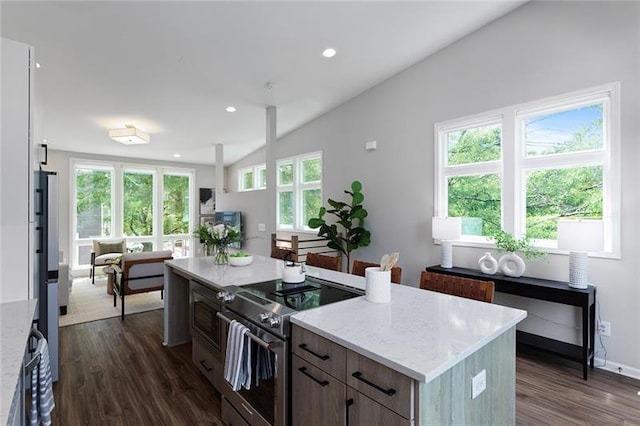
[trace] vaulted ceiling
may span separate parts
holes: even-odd
[[[292,2],[190,1],[4,1],[0,2],[1,36],[33,45],[39,67],[36,71],[35,137],[46,140],[51,149],[204,164],[215,164],[214,144],[224,144],[224,164],[230,164],[265,145],[265,106],[277,106],[278,136],[282,136],[424,58],[516,8],[525,1],[497,1],[356,2],[296,1]],[[129,123],[151,135],[150,145],[124,146],[108,138],[108,129],[122,128]],[[336,48],[337,54],[329,60],[321,55],[326,47]],[[238,111],[229,114],[225,107],[234,106]]]

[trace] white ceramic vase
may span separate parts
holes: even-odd
[[[500,259],[498,264],[501,271],[505,276],[516,277],[522,276],[525,270],[525,264],[524,260],[513,252],[509,252],[502,255]]]
[[[485,274],[494,275],[498,270],[498,261],[492,256],[490,252],[485,252],[484,256],[481,257],[478,262],[481,271]]]

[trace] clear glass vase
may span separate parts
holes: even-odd
[[[221,244],[219,245],[215,245],[214,248],[214,263],[218,265],[224,265],[228,264],[228,245]]]

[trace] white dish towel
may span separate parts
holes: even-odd
[[[30,425],[35,426],[41,423],[46,426],[51,425],[51,413],[55,405],[52,384],[52,379],[48,346],[46,339],[40,338],[34,355],[40,355],[40,360],[36,367],[32,370],[31,377],[31,412]]]
[[[250,331],[246,326],[234,320],[229,325],[225,357],[224,378],[231,386],[234,391],[238,391],[242,387],[250,390],[251,382],[251,339],[245,334]]]

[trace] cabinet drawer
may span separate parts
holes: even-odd
[[[408,426],[413,425],[411,421],[401,416],[369,398],[347,386],[347,424],[352,425],[383,426]]]
[[[345,374],[346,349],[339,345],[314,333],[297,326],[293,325],[292,330],[292,352],[311,364],[321,369],[344,382]]]
[[[344,426],[346,411],[346,385],[334,377],[326,373],[293,354],[292,359],[292,421],[292,425],[323,426]]]
[[[223,366],[213,353],[215,350],[202,340],[194,336],[192,340],[192,360],[197,367],[201,372],[212,384],[220,393],[220,382],[223,372],[222,370]]]
[[[221,400],[221,416],[224,423],[229,426],[251,426],[231,405],[224,397]]]
[[[347,365],[346,384],[409,420],[414,420],[414,380],[383,365],[351,351],[347,351]]]

